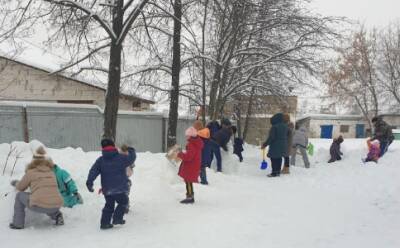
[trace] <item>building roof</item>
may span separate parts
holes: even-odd
[[[50,74],[51,73],[55,71],[55,70],[45,66],[38,63],[34,63],[34,62],[19,58],[10,58],[6,56],[2,55],[0,55],[1,60],[2,59],[9,60],[22,65],[25,66],[38,70],[45,72]],[[100,90],[106,91],[107,89],[107,85],[95,80],[89,80],[81,78],[75,77],[71,77],[61,73],[54,75],[60,77],[70,80],[96,88]],[[151,104],[155,104],[155,101],[151,99],[133,94],[129,92],[122,90],[121,92],[121,96],[130,99],[137,99],[143,102]]]
[[[364,117],[361,115],[343,115],[325,114],[310,114],[308,115],[302,116],[298,118],[297,117],[297,121],[301,121],[307,119],[326,120],[363,120]]]

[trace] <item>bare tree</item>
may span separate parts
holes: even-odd
[[[330,93],[334,96],[349,103],[353,101],[358,105],[364,117],[369,122],[369,126],[372,130],[371,118],[379,114],[379,97],[381,92],[379,90],[379,80],[377,72],[378,55],[377,44],[377,39],[375,31],[369,34],[362,27],[361,30],[356,32],[351,36],[350,45],[338,49],[338,58],[332,62],[330,66],[327,70],[327,76],[325,82],[328,84]]]
[[[115,139],[116,135],[117,112],[118,112],[121,81],[121,74],[123,63],[122,53],[125,40],[132,28],[135,21],[140,15],[149,0],[141,0],[134,6],[135,0],[113,0],[102,4],[95,0],[88,1],[74,0],[42,0],[50,4],[39,9],[41,11],[50,11],[50,13],[44,17],[52,26],[52,32],[48,44],[59,44],[63,42],[63,46],[69,53],[71,57],[71,63],[53,73],[60,73],[75,66],[84,62],[89,62],[90,66],[83,67],[80,71],[85,70],[93,70],[107,73],[108,78],[105,102],[104,123],[104,137]],[[109,48],[108,57],[108,67],[104,68],[101,60],[95,56],[102,56],[103,50]]]
[[[395,25],[391,25],[385,29],[387,30],[382,31],[380,35],[379,41],[380,51],[379,71],[381,78],[382,76],[381,84],[386,91],[396,100],[398,105],[400,105],[400,27]]]

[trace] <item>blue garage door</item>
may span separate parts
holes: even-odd
[[[357,124],[356,127],[356,138],[365,138],[365,125],[363,124]]]
[[[321,136],[319,136],[323,139],[330,139],[332,138],[333,130],[333,125],[321,125]]]

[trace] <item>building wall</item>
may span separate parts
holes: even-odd
[[[80,147],[86,151],[92,151],[100,149],[100,142],[103,131],[103,115],[97,107],[88,105],[87,106],[67,104],[45,104],[29,103],[25,104],[8,102],[5,104],[0,102],[0,143],[10,143],[16,141],[28,141],[37,140],[41,142],[46,146],[51,148]],[[119,145],[126,143],[135,147],[138,152],[160,152],[165,151],[167,134],[167,127],[168,119],[164,117],[162,113],[148,112],[142,112],[122,111],[118,115],[116,143]],[[193,124],[194,119],[186,119],[178,119],[177,143],[184,148],[186,141],[184,130]]]
[[[383,120],[387,122],[387,123],[393,127],[397,127],[395,128],[400,129],[400,115],[383,115]]]
[[[255,97],[252,113],[249,121],[248,134],[247,132],[246,142],[250,144],[258,145],[266,140],[271,126],[270,119],[274,114],[279,113],[288,113],[290,116],[292,122],[295,122],[296,111],[297,107],[297,96],[292,96],[284,97],[272,96],[266,95],[268,96],[259,96]],[[247,96],[243,96],[240,99],[241,120],[242,132],[244,127],[246,117],[246,113],[248,105],[249,100]],[[230,116],[233,114],[235,105],[237,105],[239,100],[237,101],[232,101],[227,103],[224,110],[226,116]]]
[[[333,138],[337,137],[341,135],[345,138],[356,138],[356,125],[359,124],[364,124],[366,129],[367,128],[368,128],[366,122],[358,120],[340,120],[318,119],[313,119],[308,118],[297,122],[298,126],[304,126],[308,129],[310,138],[320,138],[321,134],[321,126],[324,125],[333,125],[333,135],[332,133]],[[346,125],[350,126],[348,132],[341,132],[340,130],[340,126],[342,125]]]
[[[59,76],[55,75],[49,75],[47,72],[17,63],[6,59],[0,58],[0,99],[5,100],[44,101],[48,102],[67,101],[90,101],[94,104],[104,108],[105,102],[105,91],[101,89]],[[132,105],[132,101],[125,97],[121,97],[119,105],[121,110],[133,110]],[[150,105],[142,102],[141,109],[134,109],[137,110],[144,110],[149,109]]]

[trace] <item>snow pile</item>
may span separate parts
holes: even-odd
[[[15,153],[10,154],[4,176],[0,176],[0,239],[3,247],[28,247],[32,248],[55,247],[61,248],[72,247],[99,248],[108,247],[146,247],[151,248],[210,247],[273,247],[320,248],[339,247],[381,247],[390,248],[400,247],[398,235],[400,228],[400,166],[400,142],[395,142],[379,164],[369,163],[364,165],[360,160],[366,156],[366,146],[364,140],[345,140],[342,149],[345,155],[343,161],[328,165],[330,140],[311,140],[315,147],[315,155],[310,158],[311,169],[304,169],[300,155],[296,167],[291,168],[291,174],[275,178],[267,178],[270,168],[266,172],[259,169],[262,154],[258,147],[245,146],[244,163],[238,163],[235,155],[223,152],[225,173],[217,173],[208,169],[209,186],[195,185],[196,204],[189,206],[178,204],[185,194],[185,186],[176,175],[178,168],[166,160],[164,154],[140,153],[136,164],[131,195],[133,213],[126,215],[127,225],[107,231],[99,231],[99,220],[104,201],[101,195],[88,193],[84,184],[89,169],[100,152],[85,153],[80,149],[48,149],[49,154],[55,162],[69,171],[77,183],[85,203],[73,209],[63,209],[66,225],[61,227],[53,227],[47,217],[28,212],[25,230],[10,230],[7,225],[11,219],[14,193],[9,183],[12,178],[20,178],[23,174],[25,164],[31,160],[32,152],[40,143],[12,143],[20,155],[15,165],[14,175],[10,177],[15,158]],[[11,145],[0,144],[0,172],[2,172]],[[99,179],[94,188],[99,189]]]

